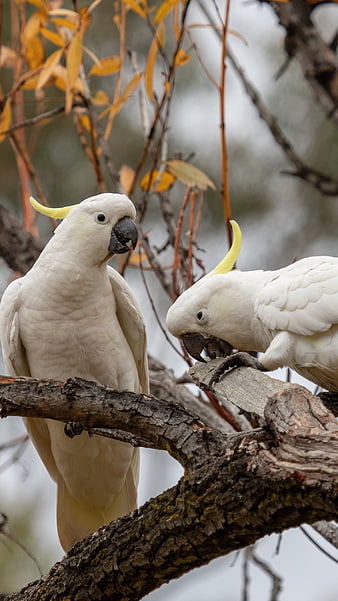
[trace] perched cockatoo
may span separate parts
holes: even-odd
[[[173,335],[183,340],[187,351],[198,360],[208,336],[219,338],[233,348],[262,353],[257,362],[247,356],[249,364],[254,364],[261,369],[272,370],[284,366],[288,366],[316,384],[332,392],[338,392],[338,258],[326,256],[307,257],[277,271],[265,271],[261,270],[244,272],[232,269],[239,253],[241,242],[241,234],[238,224],[232,221],[234,240],[230,251],[217,267],[180,295],[167,313],[167,327]],[[243,352],[237,359],[235,354],[225,358],[224,367],[242,364]]]
[[[123,253],[134,248],[137,242],[134,205],[125,195],[105,193],[87,199],[76,205],[59,209],[47,209],[32,199],[33,206],[40,212],[63,220],[31,270],[23,277],[12,282],[5,291],[0,306],[0,332],[5,364],[10,375],[63,380],[72,377],[80,377],[119,389],[146,393],[148,389],[148,376],[145,327],[140,310],[127,283],[107,262],[116,253]],[[63,423],[51,420],[27,419],[26,423],[29,434],[49,473],[57,485],[57,520],[60,542],[66,551],[78,540],[104,524],[123,515],[136,508],[139,461],[138,451],[127,444],[84,432],[71,439],[66,435]]]

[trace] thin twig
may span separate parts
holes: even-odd
[[[228,161],[226,135],[225,99],[226,91],[226,71],[227,49],[227,37],[229,17],[230,5],[230,0],[226,0],[225,7],[224,22],[222,23],[221,46],[221,69],[220,82],[218,87],[219,93],[219,106],[220,122],[221,144],[221,192],[223,203],[223,207],[226,223],[226,227],[229,245],[230,247],[232,240],[232,229],[230,224],[231,216],[231,208],[229,187],[228,174]]]
[[[271,578],[272,582],[272,590],[271,592],[270,601],[278,601],[282,588],[282,580],[272,569],[269,564],[264,561],[257,556],[254,552],[254,546],[247,547],[247,552],[248,556],[267,576]]]
[[[160,318],[158,313],[149,288],[145,277],[143,264],[142,263],[141,256],[139,261],[141,277],[153,312],[156,320],[165,338],[169,344],[173,349],[182,359],[186,358],[180,352],[170,339],[167,332],[163,326]],[[140,248],[139,251],[140,254]]]
[[[323,548],[306,530],[303,526],[300,526],[300,529],[302,532],[311,542],[317,549],[327,557],[334,562],[338,564],[338,558],[335,557],[330,553]]]
[[[249,555],[248,551],[249,547],[244,550],[243,557],[243,566],[242,571],[243,577],[242,596],[242,600],[240,601],[248,601],[249,599],[249,588],[250,584],[249,567]]]
[[[160,263],[158,262],[150,245],[149,244],[146,234],[144,233],[140,224],[138,226],[141,240],[141,244],[143,249],[147,256],[148,261],[162,286],[165,291],[166,291],[170,298],[172,298],[172,289],[164,270]]]
[[[10,533],[6,532],[5,528],[8,526],[8,519],[5,514],[1,512],[0,516],[2,520],[0,524],[0,534],[16,545],[18,547],[32,560],[36,567],[41,578],[43,573],[41,568],[36,558],[32,554],[26,546],[22,544],[19,540]]]
[[[62,106],[49,110],[43,113],[37,115],[31,118],[26,119],[22,122],[16,123],[3,132],[5,134],[9,134],[16,130],[30,126],[40,122],[46,119],[49,119],[59,114],[63,114],[65,110],[65,106],[63,104]],[[81,101],[73,101],[72,108],[79,107],[85,107],[84,103]]]

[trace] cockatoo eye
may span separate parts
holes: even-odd
[[[102,224],[107,223],[108,219],[107,215],[101,212],[95,215],[95,219],[97,223]]]
[[[208,320],[208,316],[207,311],[203,310],[199,310],[197,314],[196,315],[197,320],[199,323],[200,324],[205,324]]]

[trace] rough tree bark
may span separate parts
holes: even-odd
[[[19,220],[16,215],[5,208],[4,206],[0,205],[0,255],[6,261],[10,268],[19,273],[26,273],[32,266],[38,257],[43,248],[42,242],[34,237],[29,233],[23,230]]]
[[[241,368],[228,374],[217,386],[223,396],[257,417],[261,425],[255,430],[234,434],[227,434],[204,424],[199,418],[178,404],[150,396],[112,390],[94,383],[76,379],[65,383],[21,378],[2,378],[0,389],[0,416],[14,415],[47,417],[64,421],[77,421],[91,431],[96,428],[113,429],[113,436],[121,437],[121,432],[130,433],[129,443],[144,444],[166,450],[183,465],[185,472],[179,483],[131,514],[106,526],[75,545],[61,562],[57,563],[46,577],[7,597],[8,601],[52,600],[136,600],[168,581],[219,556],[248,545],[265,535],[308,522],[336,519],[338,506],[338,425],[334,417],[318,398],[302,387],[272,380],[264,374],[245,368]],[[218,364],[217,360],[204,366],[198,364],[192,371],[198,379],[208,378]]]

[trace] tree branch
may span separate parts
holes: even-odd
[[[30,269],[39,255],[43,247],[42,242],[36,239],[29,233],[22,229],[22,226],[14,213],[7,210],[4,206],[0,205],[0,256],[2,256],[12,270],[24,274]]]
[[[338,505],[338,426],[333,416],[319,400],[302,387],[280,383],[280,393],[270,398],[269,377],[259,373],[263,387],[261,393],[263,398],[265,383],[268,389],[263,416],[265,424],[261,431],[226,435],[205,425],[199,418],[176,403],[146,395],[116,391],[78,378],[64,382],[40,381],[29,378],[2,378],[0,384],[0,415],[23,415],[80,422],[84,427],[117,428],[149,440],[158,448],[167,450],[184,465],[185,474],[176,486],[148,502],[137,511],[104,527],[76,544],[62,561],[56,564],[47,576],[9,597],[7,601],[46,601],[64,601],[64,597],[123,601],[139,599],[165,582],[209,561],[214,558],[251,544],[264,535],[307,522],[336,519]],[[246,394],[241,390],[237,399],[246,397],[245,405],[255,410],[253,371],[246,369]],[[240,370],[235,370],[221,381],[224,396],[229,394],[229,382]]]

